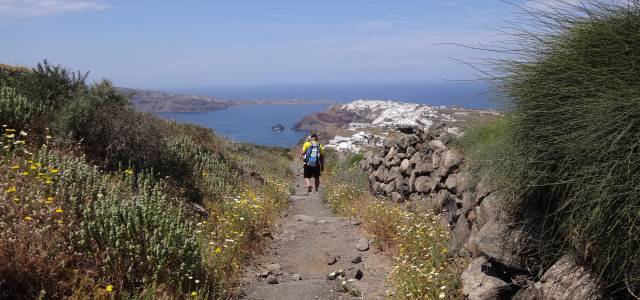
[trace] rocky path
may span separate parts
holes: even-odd
[[[383,253],[379,253],[374,247],[369,245],[357,223],[334,215],[322,202],[320,193],[314,192],[307,195],[301,174],[302,170],[299,164],[291,164],[296,178],[296,194],[291,197],[289,210],[272,234],[273,240],[265,252],[254,261],[254,265],[247,267],[241,282],[240,299],[355,299],[383,299],[390,287],[385,280],[391,269],[391,262]],[[349,288],[355,287],[361,296],[357,297],[341,291],[342,278],[328,279],[329,274],[343,270]]]

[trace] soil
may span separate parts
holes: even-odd
[[[359,251],[356,246],[361,238],[365,237],[357,222],[334,215],[321,199],[321,193],[317,192],[307,193],[302,174],[302,167],[299,162],[292,165],[296,179],[296,194],[291,197],[289,209],[271,234],[272,240],[264,253],[258,256],[252,265],[247,267],[242,277],[239,295],[240,299],[384,299],[392,287],[386,280],[391,270],[391,259],[372,245],[368,251]],[[344,269],[347,279],[355,278],[358,270],[362,271],[362,279],[352,282],[362,294],[359,298],[339,291],[338,280],[328,280],[328,274]],[[278,284],[269,284],[267,279],[273,281],[272,275],[276,277]],[[358,263],[351,262],[360,255],[362,261]],[[281,271],[273,270],[276,263],[281,267]],[[272,271],[268,271],[270,264]]]

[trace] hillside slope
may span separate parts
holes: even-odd
[[[232,296],[240,268],[260,246],[263,234],[286,206],[291,190],[288,184],[290,174],[288,150],[232,143],[201,127],[174,123],[131,108],[127,97],[108,82],[86,85],[85,76],[45,62],[33,68],[0,66],[0,234],[0,299],[68,298],[79,299],[147,298],[160,299],[227,298]]]

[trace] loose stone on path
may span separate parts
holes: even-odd
[[[365,251],[369,250],[369,240],[363,237],[363,238],[360,239],[357,244],[356,247],[359,251]]]

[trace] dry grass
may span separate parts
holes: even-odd
[[[374,196],[368,193],[366,175],[355,167],[357,160],[349,157],[328,167],[324,199],[334,211],[341,215],[360,220],[364,229],[376,238],[376,245],[393,255],[395,263],[393,271],[389,278],[395,284],[395,298],[404,299],[452,299],[461,297],[459,290],[460,286],[458,277],[464,267],[465,261],[449,251],[449,229],[441,223],[439,216],[435,215],[426,208],[408,208],[390,202],[386,199]]]

